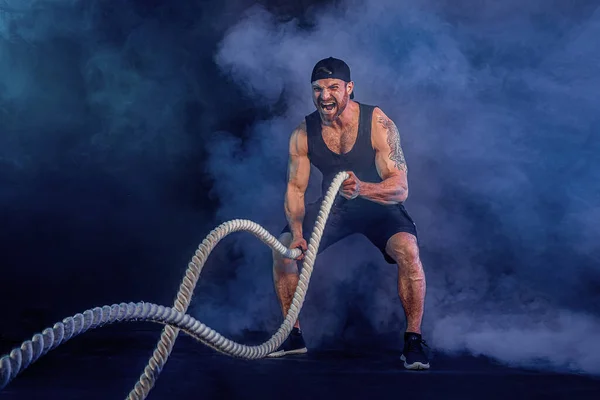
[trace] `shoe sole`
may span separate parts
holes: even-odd
[[[283,357],[289,355],[294,355],[303,354],[307,353],[307,349],[306,347],[304,348],[287,351],[282,350],[268,354],[266,357],[271,358],[276,358]]]
[[[425,364],[420,362],[415,362],[411,364],[406,364],[406,359],[404,355],[401,355],[400,359],[404,362],[404,366],[406,369],[413,370],[425,370],[430,368],[429,362]]]

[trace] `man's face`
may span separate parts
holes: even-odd
[[[332,121],[339,117],[345,109],[349,101],[349,97],[353,87],[353,82],[346,83],[345,81],[338,79],[320,79],[312,83],[313,95],[313,101],[323,120]]]

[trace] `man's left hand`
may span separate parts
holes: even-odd
[[[345,198],[350,200],[355,198],[359,196],[361,187],[361,182],[353,172],[347,171],[349,176],[342,184],[339,191],[341,195]]]

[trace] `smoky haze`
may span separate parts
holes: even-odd
[[[600,15],[593,2],[507,2],[425,1],[418,7],[406,1],[336,2],[337,6],[312,7],[305,13],[266,1],[250,8],[251,1],[230,1],[210,6],[204,2],[109,2],[0,0],[0,239],[1,259],[0,298],[6,309],[0,334],[23,339],[65,317],[94,306],[142,300],[171,305],[193,249],[218,223],[235,218],[252,219],[277,236],[285,223],[283,211],[288,138],[293,128],[313,109],[308,79],[315,61],[330,56],[344,58],[351,66],[358,101],[379,106],[398,124],[409,168],[410,196],[406,206],[417,223],[428,284],[424,336],[435,352],[482,354],[510,364],[600,373],[600,352],[595,338],[600,334],[598,199],[598,116]],[[360,235],[339,242],[318,257],[301,319],[309,347],[330,346],[399,348],[404,319],[396,289],[397,271]],[[253,236],[240,233],[221,241],[202,274],[190,313],[226,336],[237,336],[247,331],[274,332],[282,318],[272,285],[270,250]],[[319,198],[320,174],[313,170],[308,200]]]
[[[217,127],[234,127],[214,109],[226,108],[237,89],[223,80],[217,85],[218,71],[211,59],[214,46],[229,16],[216,15],[215,10],[197,1],[171,7],[160,2],[1,1],[0,6],[0,237],[1,259],[0,300],[5,304],[6,318],[0,336],[20,339],[73,314],[93,306],[141,299],[163,304],[171,304],[192,252],[213,226],[212,209],[217,202],[206,195],[212,183],[203,171],[204,141]],[[230,4],[232,14],[242,5]]]
[[[575,8],[563,2],[448,2],[429,1],[418,7],[407,1],[353,2],[316,12],[311,29],[304,29],[295,21],[280,21],[262,7],[252,8],[223,38],[216,59],[219,66],[244,88],[253,101],[285,111],[252,127],[249,142],[243,152],[236,141],[227,138],[212,144],[210,172],[220,180],[213,190],[227,202],[218,215],[224,220],[245,215],[266,225],[277,235],[284,223],[282,205],[286,164],[286,147],[290,132],[312,108],[309,76],[315,61],[331,56],[342,58],[351,66],[357,101],[380,106],[399,126],[409,169],[410,196],[406,206],[417,222],[428,283],[424,336],[437,350],[488,355],[508,364],[545,366],[600,373],[600,348],[595,340],[600,333],[598,259],[598,166],[594,154],[598,151],[600,50],[594,38],[600,33],[600,13],[590,1]],[[339,339],[340,333],[371,334],[399,333],[405,324],[395,289],[396,273],[362,237],[351,237],[319,256],[301,321],[310,341],[318,343]],[[249,260],[239,281],[249,282],[268,262],[252,240],[238,243]],[[316,174],[309,193],[312,200],[319,196]],[[263,305],[251,304],[252,321]],[[223,167],[224,158],[236,163],[236,168]],[[349,311],[355,316],[364,321],[350,322]],[[270,294],[266,281],[262,291]]]

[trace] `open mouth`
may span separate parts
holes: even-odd
[[[331,102],[333,103],[321,103],[321,108],[326,111],[332,111],[335,107],[335,103]]]

